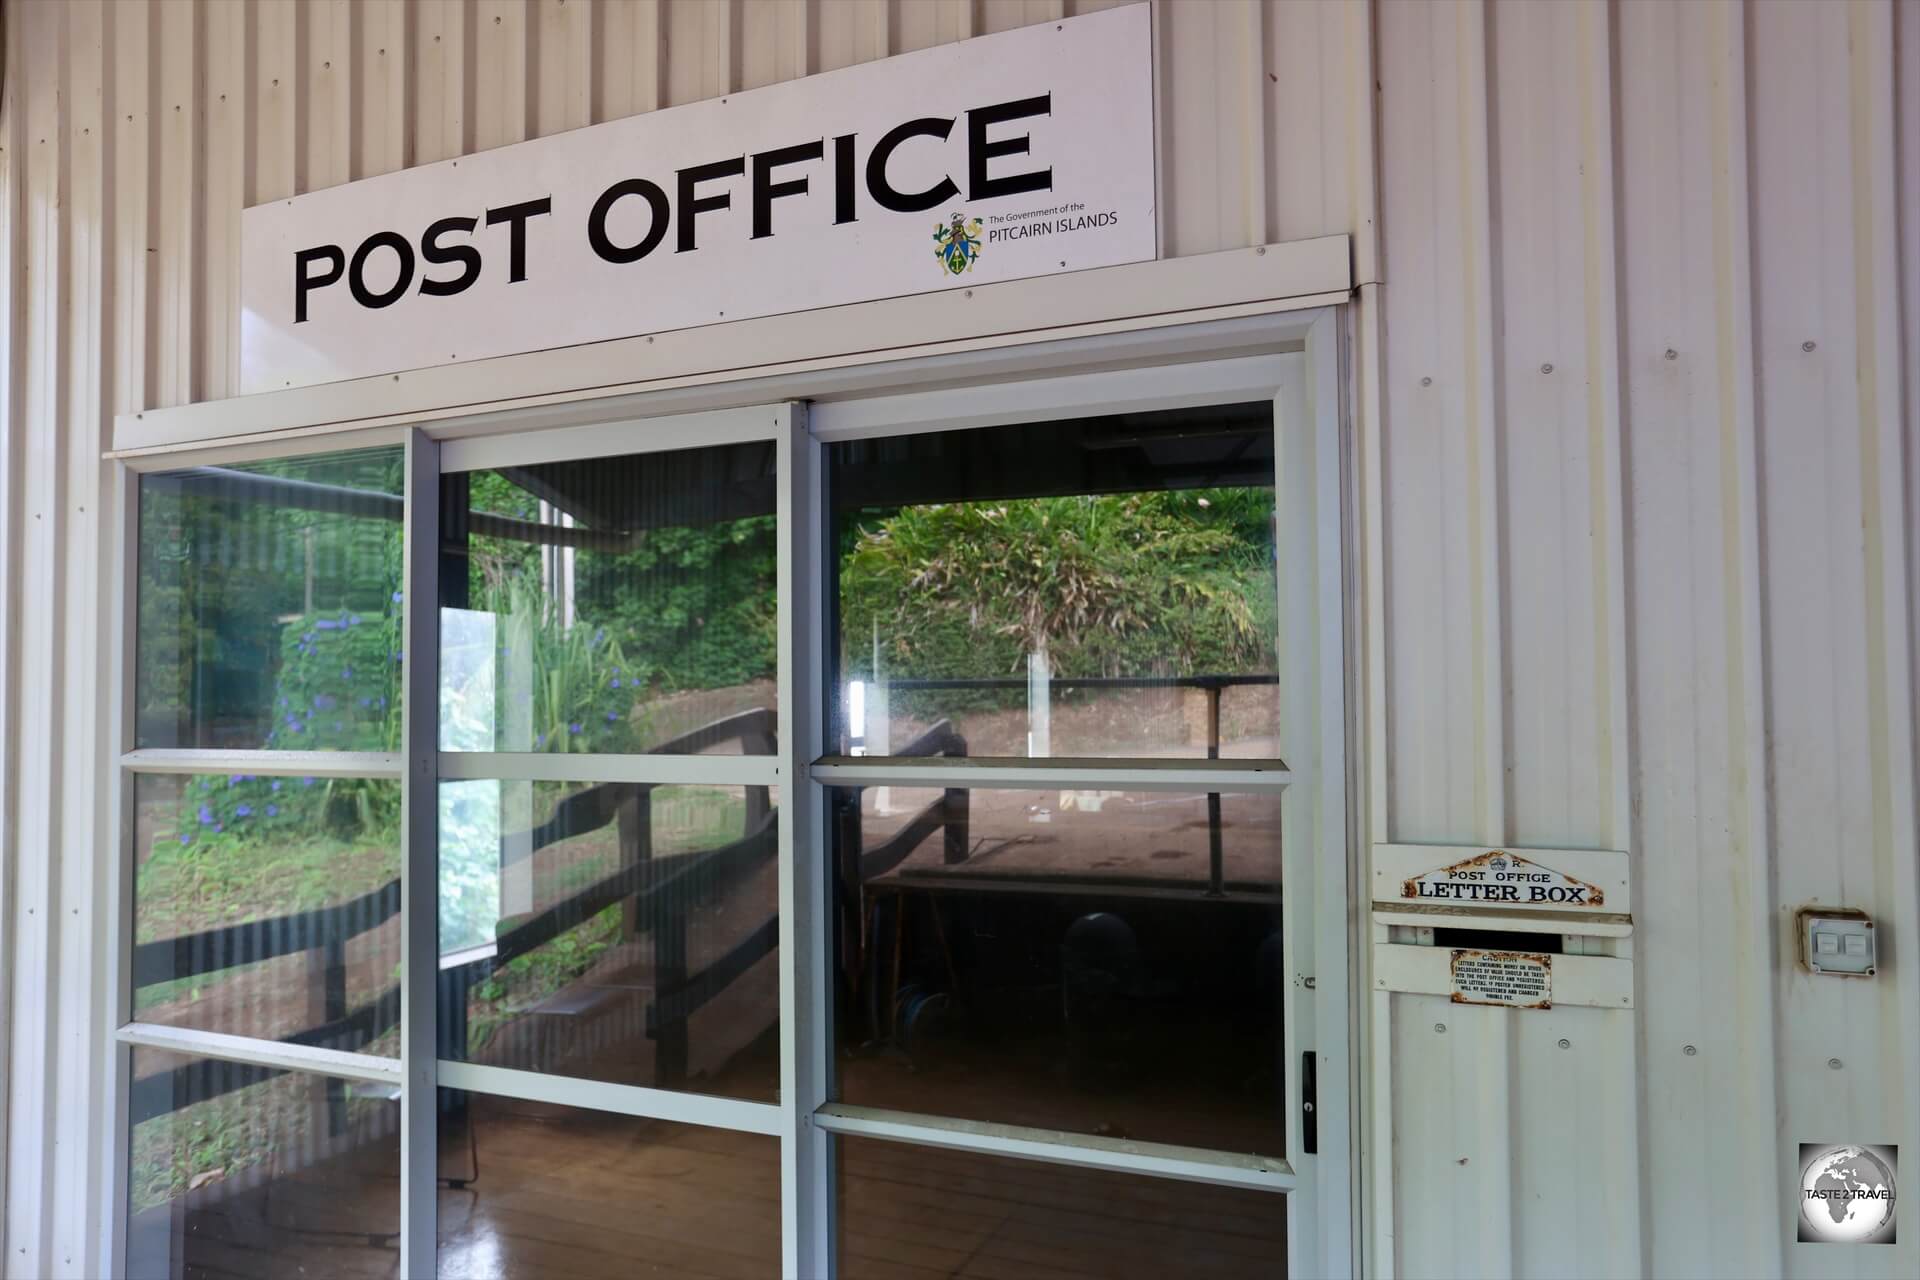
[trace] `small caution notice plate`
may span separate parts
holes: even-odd
[[[1452,950],[1450,966],[1451,1001],[1461,1003],[1544,1009],[1551,1007],[1552,956],[1547,954],[1480,950]]]

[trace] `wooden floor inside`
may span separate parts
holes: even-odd
[[[442,1129],[439,1197],[439,1276],[604,1280],[648,1276],[741,1280],[779,1275],[780,1244],[778,1142],[772,1138],[496,1098],[472,1097],[470,1107],[449,1112]],[[846,1138],[838,1149],[841,1271],[850,1280],[1029,1277],[1039,1280],[1158,1280],[1172,1276],[1217,1280],[1284,1276],[1284,1200],[1277,1195]],[[197,1191],[137,1223],[129,1241],[144,1242],[135,1274],[186,1277],[399,1277],[397,1145],[385,1135],[311,1169],[282,1172],[260,1185]]]

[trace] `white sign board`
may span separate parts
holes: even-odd
[[[1409,909],[1475,913],[1497,912],[1568,913],[1619,917],[1631,912],[1625,852],[1598,850],[1477,849],[1446,846],[1378,845],[1373,849],[1375,910],[1387,904]]]
[[[1140,4],[983,37],[466,156],[251,208],[242,215],[242,391],[250,393],[925,292],[1147,260],[1157,253],[1149,6]]]
[[[1548,954],[1458,949],[1452,951],[1450,961],[1451,1002],[1542,1009],[1551,1007],[1552,956]]]

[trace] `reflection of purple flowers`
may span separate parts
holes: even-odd
[[[336,699],[330,695],[324,694],[317,694],[314,699],[314,709],[321,711],[332,710],[337,704]]]
[[[618,717],[616,712],[612,711],[608,711],[606,714],[606,720],[610,723],[617,721]]]
[[[571,733],[578,734],[583,731],[583,723],[575,722],[570,724],[569,728]]]
[[[180,844],[184,846],[192,844],[192,837],[190,833],[186,832],[180,832],[178,838]]]
[[[392,601],[395,603],[401,603],[403,599],[403,592],[399,591],[392,592]]]
[[[246,804],[240,804],[235,808],[234,813],[237,818],[243,818],[251,816],[252,812],[251,806]]]
[[[536,734],[535,743],[536,749],[542,748],[544,745],[544,734]]]
[[[282,788],[282,782],[278,779],[274,779],[271,784],[271,790],[277,792]]]
[[[342,669],[341,675],[342,679],[351,679],[353,675],[352,668],[348,666]]]
[[[215,821],[215,817],[209,806],[203,804],[199,807],[198,814],[198,819],[201,825],[212,825]]]
[[[361,696],[358,701],[361,708],[369,708],[372,704],[372,698],[369,696]]]
[[[278,809],[276,805],[270,804],[266,806],[265,812],[266,816],[270,818],[278,816]]]
[[[301,778],[301,783],[303,787],[311,787],[316,780],[315,778],[310,776]]]
[[[621,688],[621,679],[617,676],[616,676],[610,680],[610,688],[617,689]]]
[[[315,625],[318,630],[332,630],[341,629],[343,624],[332,620],[322,619],[317,621]]]

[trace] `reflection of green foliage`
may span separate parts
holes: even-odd
[[[398,520],[336,510],[308,510],[248,497],[244,482],[236,479],[225,496],[186,492],[164,474],[142,486],[137,682],[142,741],[296,750],[395,750],[399,747],[402,527]],[[175,838],[183,847],[346,838],[397,831],[398,788],[358,780],[279,779],[234,775],[196,778],[187,786]],[[376,495],[400,492],[401,452],[385,449],[255,464],[235,471]]]
[[[394,751],[400,749],[401,711],[397,694],[402,613],[397,597],[377,617],[342,611],[331,616],[311,616],[283,629],[283,654],[276,683],[275,720],[264,744],[268,749]],[[181,842],[301,837],[319,832],[343,839],[397,831],[399,813],[398,787],[362,779],[270,778],[252,775],[198,776],[187,787],[187,808],[197,819],[192,828],[183,825]]]
[[[475,672],[491,682],[492,696],[443,683],[443,741],[466,743],[484,739],[487,721],[493,721],[495,746],[505,749],[528,749],[525,743],[510,744],[504,735],[507,724],[523,717],[533,750],[561,752],[643,752],[651,743],[651,717],[634,709],[640,682],[617,640],[588,620],[565,625],[556,606],[541,589],[537,577],[517,573],[489,574],[490,584],[474,599],[474,607],[497,618],[493,669]],[[443,682],[453,682],[451,665],[443,666]]]
[[[548,943],[510,961],[473,989],[470,1008],[469,1050],[477,1054],[502,1027],[587,973],[619,939],[622,908],[616,903]],[[674,785],[652,791],[650,827],[653,857],[668,857],[721,847],[745,835],[745,796],[733,788]],[[538,903],[554,902],[596,883],[616,869],[619,857],[612,826],[568,842],[573,847],[591,849],[582,856],[546,867],[535,864],[535,892]],[[541,798],[547,811],[575,786],[541,787]]]
[[[615,904],[535,950],[514,958],[473,990],[469,1027],[469,1052],[477,1054],[500,1028],[584,974],[617,939],[620,931],[621,907]]]
[[[666,690],[721,688],[774,677],[776,662],[776,524],[773,516],[755,516],[704,526],[651,530],[641,536],[636,550],[618,554],[581,552],[578,559],[580,610],[607,630],[632,660],[631,674],[646,685]]]
[[[399,520],[291,508],[277,503],[184,493],[164,474],[144,481],[140,501],[139,634],[134,673],[143,742],[259,747],[269,726],[282,657],[293,651],[285,632],[310,630],[315,620],[350,616],[383,618],[399,584],[403,553]],[[401,453],[395,448],[253,464],[237,471],[392,496],[400,493]],[[369,668],[355,694],[396,696],[398,671]]]
[[[356,839],[343,839],[313,827],[304,827],[283,808],[278,816],[236,820],[227,832],[213,834],[201,816],[215,813],[214,803],[181,802],[173,828],[160,827],[137,875],[137,941],[143,942],[271,916],[290,914],[354,898],[389,882],[398,874],[398,841],[392,832],[379,828]],[[223,775],[197,777],[189,782],[189,794],[242,790]],[[367,789],[382,791],[380,806],[398,809],[400,785],[390,780],[367,783]],[[283,784],[278,796],[301,790],[301,779],[258,780]],[[325,780],[315,780],[311,789],[323,792]],[[323,797],[309,803],[324,809]]]
[[[537,547],[478,535],[470,540],[469,606],[503,618],[499,639],[504,660],[516,641],[531,648],[524,661],[501,661],[497,696],[530,698],[533,749],[547,751],[643,751],[654,745],[651,720],[633,710],[668,692],[725,688],[775,676],[776,661],[776,539],[772,517],[750,517],[713,525],[650,530],[638,535],[635,550],[616,553],[580,550],[575,553],[574,623],[567,627],[543,587]],[[474,507],[500,514],[524,515],[499,489],[499,476],[475,477]],[[531,687],[516,693],[505,681],[509,671],[531,671]],[[469,707],[505,716],[509,708]]]
[[[278,1153],[301,1151],[314,1117],[316,1092],[325,1085],[319,1077],[290,1073],[147,1120],[134,1128],[129,1161],[131,1211],[137,1213],[185,1195],[198,1179],[233,1179],[252,1166],[270,1163]],[[347,1127],[371,1141],[383,1121],[391,1124],[396,1106],[385,1099],[355,1096],[356,1085],[347,1082]]]
[[[889,676],[1005,677],[1020,674],[1026,653],[1044,648],[1058,676],[1174,675],[1272,670],[1277,614],[1271,564],[1272,490],[1239,488],[946,504],[903,509],[864,523],[842,560],[840,587],[848,677],[872,677],[872,636],[880,636],[880,661]]]

